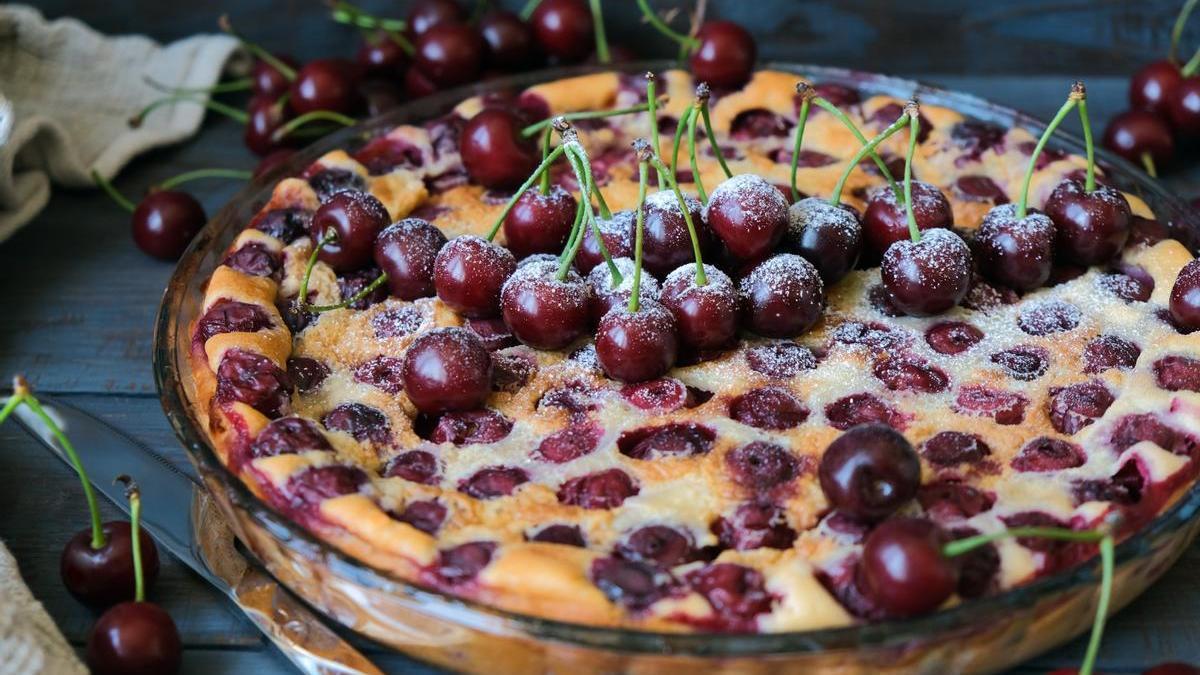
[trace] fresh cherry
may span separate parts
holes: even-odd
[[[350,272],[366,266],[371,260],[376,237],[390,222],[390,217],[384,205],[370,193],[353,190],[345,190],[332,195],[319,207],[313,216],[309,228],[312,242],[321,242],[331,228],[337,236],[320,250],[318,258],[339,272]]]
[[[573,270],[568,268],[564,278],[558,278],[558,260],[536,261],[520,266],[502,286],[500,299],[503,318],[513,335],[524,344],[543,350],[555,350],[564,348],[583,335],[589,326],[589,285]]]
[[[1148,112],[1136,110],[1121,113],[1111,119],[1104,133],[1103,146],[1139,166],[1145,166],[1144,157],[1149,157],[1156,167],[1162,167],[1170,163],[1174,156],[1175,142],[1168,124],[1157,116]]]
[[[664,282],[661,297],[662,304],[674,315],[680,344],[685,349],[693,353],[701,353],[728,348],[737,339],[738,323],[741,300],[737,289],[731,279],[716,267],[705,265],[706,284],[702,286],[696,283],[696,270],[694,264],[685,264],[669,274]]]
[[[537,253],[555,253],[563,249],[572,229],[578,204],[573,195],[561,186],[554,185],[546,195],[535,189],[527,190],[517,201],[503,222],[506,246],[520,259]]]
[[[753,37],[745,28],[731,21],[718,20],[705,22],[694,37],[698,43],[688,60],[695,80],[707,82],[716,89],[730,90],[739,88],[751,78],[757,56],[757,46]]]
[[[1195,259],[1186,264],[1180,271],[1170,294],[1169,305],[1170,315],[1176,326],[1188,332],[1200,330],[1200,259]]]
[[[890,617],[908,617],[927,613],[941,606],[954,592],[958,584],[959,570],[952,560],[944,555],[942,548],[948,537],[931,521],[915,518],[894,518],[878,525],[867,537],[857,569],[857,580],[863,592]]]
[[[1010,203],[993,207],[985,216],[975,236],[975,249],[981,274],[994,281],[1017,291],[1026,292],[1041,287],[1049,279],[1053,263],[1055,232],[1054,224],[1049,217],[1042,213],[1030,212],[1019,221],[1016,217],[1016,205]]]
[[[1167,58],[1149,63],[1137,71],[1131,78],[1128,97],[1131,109],[1149,112],[1165,118],[1168,114],[1169,103],[1179,85],[1183,80],[1179,65]]]
[[[418,337],[405,354],[402,367],[403,388],[412,402],[421,412],[432,414],[444,412],[473,410],[482,406],[491,391],[492,361],[487,349],[475,333],[464,328],[449,327],[435,329]]]
[[[330,111],[349,115],[355,113],[361,105],[361,98],[358,89],[358,72],[355,66],[341,59],[316,59],[307,63],[296,74],[296,78],[290,84],[288,106],[298,115],[316,111]]]
[[[262,97],[266,99],[275,100],[287,92],[291,82],[289,78],[269,63],[260,59],[256,59],[251,71],[252,91],[256,97]],[[292,56],[275,54],[275,58],[293,70],[299,68],[299,62]]]
[[[613,213],[611,218],[597,217],[596,224],[605,247],[611,257],[615,259],[623,257],[632,258],[633,252],[633,233],[635,214],[633,210],[621,210]],[[583,240],[574,261],[575,268],[582,274],[586,274],[604,261],[603,256],[593,230],[590,226],[584,230]]]
[[[468,17],[462,6],[455,0],[417,0],[411,6],[406,16],[408,29],[414,36],[422,35],[434,26],[447,23],[454,24],[465,23]]]
[[[103,524],[104,545],[97,549],[92,546],[93,534],[90,528],[76,533],[64,548],[60,560],[60,575],[64,585],[73,596],[86,604],[98,607],[105,607],[134,598],[134,572],[132,560],[132,538],[130,522],[112,521]],[[157,578],[159,567],[157,549],[152,539],[143,532],[139,532],[145,583],[151,586]]]
[[[167,612],[156,605],[143,601],[119,603],[103,614],[92,627],[87,644],[87,662],[93,674],[100,675],[164,675],[177,672],[181,664],[182,644],[175,624]]]
[[[158,190],[150,193],[139,202],[131,218],[133,239],[138,248],[149,255],[164,260],[177,260],[208,219],[201,204],[188,193],[176,190]]]
[[[654,193],[647,198],[643,208],[645,213],[643,229],[644,243],[643,264],[646,269],[660,279],[683,264],[694,261],[694,250],[687,224],[677,198],[672,190],[665,189]],[[709,231],[702,225],[702,203],[694,197],[685,196],[684,200],[701,245],[702,251],[707,250],[710,240]]]
[[[958,304],[970,288],[972,264],[970,250],[960,237],[949,230],[935,229],[924,232],[919,242],[905,240],[894,243],[884,254],[881,269],[883,283],[896,307],[910,316],[929,316],[943,312]]]
[[[1044,210],[1055,225],[1057,253],[1066,260],[1084,266],[1091,266],[1109,261],[1123,249],[1130,235],[1132,212],[1124,196],[1116,189],[1099,184],[1089,193],[1082,182],[1068,179],[1060,183],[1053,191],[1045,203]]]
[[[388,286],[392,295],[403,300],[413,300],[434,295],[434,270],[437,254],[448,241],[441,230],[421,218],[407,218],[386,227],[378,234],[373,245],[373,258],[377,266],[388,275]]]
[[[816,267],[826,286],[831,286],[848,274],[858,262],[863,244],[863,229],[854,212],[850,209],[831,204],[828,200],[816,197],[809,197],[794,203],[789,210],[788,242],[793,249]]]
[[[438,297],[452,309],[469,318],[486,318],[500,315],[500,291],[503,284],[516,269],[516,261],[511,252],[496,244],[476,236],[464,235],[450,241],[438,252],[434,266],[434,282]]]
[[[635,261],[625,257],[620,257],[612,260],[622,278],[620,284],[614,285],[611,271],[607,264],[596,265],[587,276],[587,281],[591,291],[590,311],[592,323],[596,324],[610,311],[615,308],[627,306],[631,298],[635,268]],[[639,302],[660,302],[661,289],[657,280],[649,275],[643,275],[640,281],[639,294]]]
[[[517,188],[533,173],[540,163],[540,156],[534,141],[523,137],[521,131],[525,122],[512,110],[492,107],[483,109],[469,120],[459,137],[459,150],[463,164],[473,181],[491,189],[504,190]]]
[[[1200,76],[1188,76],[1178,83],[1167,100],[1167,111],[1174,131],[1185,138],[1194,138],[1200,135]]]
[[[485,49],[484,41],[477,31],[469,25],[457,23],[440,23],[431,27],[418,37],[415,46],[414,64],[434,84],[440,87],[449,87],[468,83],[476,79],[482,67]]]
[[[886,185],[872,191],[863,217],[862,227],[866,246],[880,257],[893,243],[910,238],[905,207],[902,201],[898,201],[894,190]],[[913,213],[920,231],[936,228],[951,228],[953,224],[953,214],[948,200],[936,186],[922,181],[913,180],[911,185]]]
[[[758,260],[769,254],[779,242],[788,226],[789,212],[787,202],[775,186],[755,174],[739,174],[724,181],[713,190],[704,209],[704,218],[710,228],[723,242],[732,255],[742,260]]]
[[[479,20],[478,29],[487,45],[488,51],[487,64],[505,70],[516,70],[530,65],[537,53],[537,46],[533,29],[515,14],[506,10],[499,9],[488,12]]]
[[[877,423],[868,423],[851,427],[830,444],[822,456],[818,469],[818,476],[822,491],[833,508],[847,516],[863,522],[879,521],[889,516],[915,496],[920,485],[920,464],[917,454],[904,436],[889,426]]]
[[[279,142],[273,137],[277,130],[286,120],[285,110],[284,106],[274,100],[262,97],[255,97],[249,104],[247,110],[248,119],[243,132],[243,142],[246,147],[257,155],[264,156],[279,148]]]
[[[639,382],[654,379],[664,374],[674,365],[678,350],[678,342],[675,319],[671,312],[658,303],[645,303],[632,313],[628,308],[615,308],[602,318],[598,327],[595,342],[596,355],[602,368],[609,377],[624,382]]]
[[[356,61],[369,75],[381,78],[393,79],[402,75],[407,65],[408,56],[397,40],[392,38],[386,31],[379,31],[373,34],[364,35],[364,39],[356,54]]]
[[[582,61],[591,53],[595,41],[593,37],[594,26],[592,14],[586,0],[542,0],[529,18],[535,36],[544,51],[560,61],[569,63]]]
[[[824,285],[816,268],[806,259],[794,254],[779,254],[759,263],[741,280],[739,287],[746,313],[747,328],[761,335],[776,338],[794,337],[804,333],[820,319],[825,300]]]

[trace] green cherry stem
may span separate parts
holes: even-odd
[[[582,227],[586,205],[582,199],[577,202],[576,214],[567,243],[560,255],[558,259],[561,270],[564,264],[569,265],[568,257],[570,253],[575,247],[575,243],[577,239],[582,239],[583,231]]]
[[[252,55],[266,63],[283,75],[289,82],[295,80],[297,74],[294,69],[260,46],[247,40],[234,29],[227,14],[219,16],[218,24],[221,30],[237,39]]]
[[[572,135],[573,141],[568,149],[575,157],[580,166],[587,181],[588,190],[585,194],[589,193],[595,197],[600,216],[605,219],[612,219],[612,213],[594,178],[589,158],[581,143],[579,143],[577,135]],[[605,248],[601,239],[601,249]]]
[[[1187,0],[1182,7],[1174,23],[1171,34],[1171,38],[1169,46],[1168,59],[1174,63],[1177,59],[1179,42],[1186,23],[1198,0]]]
[[[336,22],[353,26],[363,29],[379,29],[391,33],[405,31],[408,24],[402,20],[378,17],[348,2],[339,1],[334,3],[331,8],[331,18]]]
[[[94,182],[115,202],[123,209],[131,213],[136,210],[136,205],[112,185],[110,181],[106,179],[95,170],[92,170],[91,175]]]
[[[542,161],[545,162],[550,152],[553,127],[547,126],[544,131],[541,142],[542,154]],[[540,176],[539,191],[543,196],[548,195],[551,187],[549,171],[543,171]]]
[[[23,404],[45,425],[57,442],[73,467],[82,485],[90,516],[92,534],[91,547],[95,550],[103,548],[107,543],[102,526],[100,513],[94,491],[85,469],[74,446],[53,417],[47,413],[33,394],[27,382],[21,375],[14,377],[13,383],[14,393],[12,398]],[[7,403],[5,409],[10,408]]]
[[[680,33],[669,26],[656,14],[648,4],[647,0],[637,0],[638,5],[646,21],[653,27],[668,38],[686,48],[689,52],[698,48],[700,43],[696,38]]]
[[[672,152],[670,166],[673,175],[677,171],[679,151],[683,141],[683,137],[688,127],[690,122],[696,111],[693,105],[689,105],[684,111],[677,123],[672,146]]]
[[[697,100],[696,106],[703,123],[705,133],[713,153],[727,178],[732,178],[732,173],[727,164],[716,138],[711,122],[709,107],[709,100],[711,96],[711,88],[705,81],[698,85],[696,90]]]
[[[796,90],[801,99],[801,105],[797,121],[793,147],[793,154],[790,166],[790,181],[789,185],[791,198],[794,203],[800,199],[800,194],[797,187],[797,175],[803,137],[809,113],[811,102],[816,95],[814,90],[806,83],[802,81],[797,83]]]
[[[241,78],[219,83],[207,88],[196,88],[172,87],[147,76],[142,79],[150,87],[167,94],[178,95],[195,94],[199,95],[228,93],[248,90],[252,88],[253,82],[251,78]]]
[[[1080,675],[1092,675],[1100,648],[1111,600],[1115,563],[1115,540],[1111,534],[1107,534],[1099,543],[1099,551],[1101,559],[1101,585],[1094,622],[1083,662],[1080,668]]]
[[[861,144],[865,145],[869,142],[852,120],[834,105],[822,97],[817,96],[811,101],[833,115],[850,131]],[[898,198],[902,198],[902,192],[894,177],[881,157],[872,148],[870,156]]]
[[[531,137],[548,128],[552,128],[556,120],[561,119],[568,121],[599,119],[647,111],[653,107],[649,104],[640,104],[623,108],[607,110],[570,112],[558,115],[541,120],[522,129],[521,133],[522,137]]]
[[[1145,171],[1152,178],[1157,178],[1158,176],[1157,170],[1151,154],[1145,151],[1140,157]]]
[[[647,192],[649,165],[652,154],[643,139],[641,143],[635,141],[635,145],[639,158],[639,178],[638,199],[635,213],[634,268],[630,299],[626,309],[633,314],[640,310],[640,293],[643,257],[644,223],[645,217],[644,208]]]
[[[881,133],[873,139],[862,146],[852,158],[836,184],[831,201],[835,206],[841,203],[841,197],[846,183],[851,173],[868,154],[874,154],[875,148],[885,140],[903,128],[908,122],[908,113],[906,111],[901,113],[900,117]],[[896,193],[902,195],[902,191]],[[899,188],[893,184],[893,187]]]
[[[331,227],[317,244],[308,259],[304,275],[301,280],[298,297],[300,312],[321,313],[345,308],[370,295],[387,281],[388,277],[387,273],[382,273],[367,286],[348,298],[344,299],[340,302],[328,305],[310,305],[307,300],[308,290],[312,272],[317,262],[320,251],[327,245],[338,238],[336,232]]]
[[[696,188],[698,196],[702,204],[707,204],[708,197],[703,184],[697,154],[697,141],[696,137],[697,119],[701,115],[694,109],[688,121],[689,153],[689,159],[690,165],[693,175],[693,182]]]
[[[352,126],[358,122],[354,118],[333,111],[323,110],[314,110],[295,117],[279,127],[272,134],[272,140],[277,142],[313,121],[324,121],[333,122],[342,126]]]
[[[143,602],[145,598],[145,590],[143,560],[140,539],[141,511],[141,499],[140,490],[137,484],[130,476],[122,474],[114,480],[114,484],[122,484],[125,488],[125,494],[130,506],[130,519],[132,555],[135,581],[135,591],[134,602]]]
[[[147,115],[162,107],[181,102],[196,103],[225,116],[243,125],[248,123],[249,117],[245,111],[235,108],[224,103],[207,98],[198,98],[196,94],[182,93],[157,99],[146,106],[128,120],[128,126],[135,128],[140,127]]]
[[[1038,158],[1050,137],[1066,116],[1078,103],[1079,99],[1076,93],[1075,85],[1072,85],[1071,93],[1044,131],[1031,155],[1023,183],[1020,197],[1017,204],[1015,216],[1019,221],[1027,215],[1028,194],[1031,182]],[[1082,83],[1075,83],[1081,87]]]
[[[571,129],[564,137],[564,145],[567,149],[567,154],[580,186],[581,202],[586,204],[585,210],[586,226],[591,228],[602,257],[608,267],[613,285],[618,287],[623,281],[623,276],[615,264],[601,234],[595,215],[592,211],[586,195],[592,193],[597,196],[602,218],[611,219],[612,215],[603,202],[603,198],[595,182],[590,169],[590,162]],[[581,228],[580,235],[575,242],[566,264],[572,263],[584,237]],[[565,280],[567,271],[560,264],[559,281]]]
[[[601,0],[589,0],[590,8],[593,20],[596,45],[596,53],[598,61],[603,64],[607,64],[611,62],[611,58],[606,35],[604,20],[601,8]]]
[[[912,243],[919,243],[921,236],[914,212],[912,201],[912,168],[919,131],[919,108],[918,103],[914,100],[908,102],[905,107],[905,112],[909,118],[909,146],[907,151],[904,178],[904,197],[907,222]]]
[[[524,21],[528,21],[538,6],[541,2],[541,0],[528,0],[519,13],[520,18]]]
[[[14,393],[7,400],[3,408],[0,408],[0,424],[2,424],[23,401],[23,396]]]
[[[673,171],[669,171],[660,158],[652,154],[649,160],[661,177],[665,178],[669,188],[674,192],[678,206],[683,216],[688,229],[693,249],[696,268],[696,285],[701,286],[707,285],[707,278],[704,268],[700,243],[695,226]]]
[[[527,180],[517,190],[510,198],[494,223],[487,236],[488,241],[493,241],[504,221],[522,195],[540,178],[543,173],[547,173],[550,166],[567,151],[564,145],[560,145],[553,150],[549,152]]]
[[[1084,136],[1087,161],[1087,168],[1085,186],[1085,191],[1090,194],[1096,189],[1095,172],[1094,142],[1087,109],[1086,88],[1080,80],[1072,84],[1072,96],[1078,95],[1078,111]]]
[[[253,172],[246,170],[211,168],[207,169],[199,169],[183,173],[168,179],[158,184],[158,189],[169,190],[187,182],[199,179],[214,178],[223,178],[239,180],[250,180],[253,176]]]
[[[651,71],[647,71],[644,76],[646,81],[648,122],[652,147],[654,153],[660,152],[660,141],[658,125],[657,96],[657,76]]]
[[[1200,69],[1200,48],[1193,55],[1180,69],[1182,76],[1186,78],[1196,74],[1197,70]]]

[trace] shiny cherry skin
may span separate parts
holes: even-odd
[[[487,46],[487,63],[491,66],[504,70],[516,70],[529,66],[537,56],[538,48],[532,27],[513,12],[498,9],[490,11],[479,20],[478,29]]]
[[[438,297],[452,309],[469,318],[488,318],[500,315],[500,293],[502,285],[516,269],[516,259],[508,249],[475,236],[465,235],[449,241],[439,252],[435,260],[434,271],[434,282]]]
[[[759,335],[776,338],[795,337],[805,332],[818,321],[824,308],[825,294],[823,282],[815,267],[803,257],[793,254],[780,254],[762,261],[741,279],[739,288],[745,313],[746,327]]]
[[[513,336],[526,345],[543,350],[563,349],[582,336],[589,327],[590,286],[572,269],[568,268],[565,279],[557,279],[558,260],[536,260],[521,265],[505,283],[501,290],[501,305],[502,315]]]
[[[594,27],[592,15],[586,0],[542,0],[530,17],[530,23],[538,43],[545,52],[560,62],[573,63],[582,61],[589,55],[594,45],[593,31]]]
[[[707,82],[716,89],[730,90],[739,88],[750,79],[757,57],[757,46],[753,36],[740,25],[730,21],[717,20],[704,22],[695,36],[700,44],[692,53],[689,59],[690,68],[697,81]]]
[[[521,258],[538,253],[556,253],[562,250],[573,227],[578,204],[573,195],[561,186],[554,185],[545,196],[536,188],[527,191],[521,196],[503,222],[503,229],[506,245],[516,256]]]
[[[459,24],[467,22],[468,15],[460,3],[454,0],[418,0],[411,5],[406,17],[409,32],[415,36],[422,35],[434,26],[447,23]]]
[[[1200,76],[1191,76],[1183,79],[1176,87],[1168,99],[1167,109],[1172,129],[1179,135],[1185,138],[1195,138],[1200,136]]]
[[[1137,71],[1131,78],[1128,95],[1130,107],[1135,110],[1141,110],[1164,117],[1168,115],[1169,102],[1183,78],[1179,65],[1166,59],[1150,62]]]
[[[853,209],[832,205],[828,200],[816,197],[809,197],[798,201],[789,207],[789,222],[786,239],[791,249],[812,263],[817,269],[825,285],[831,286],[846,276],[857,265],[863,246],[863,229]]]
[[[92,548],[92,533],[90,528],[76,533],[64,548],[60,560],[60,575],[65,587],[79,601],[92,606],[105,607],[134,598],[135,584],[132,557],[132,537],[130,523],[126,521],[110,521],[101,525],[107,542],[99,549]],[[147,588],[152,586],[158,575],[159,563],[157,548],[151,538],[142,530],[140,537],[144,578]]]
[[[1102,142],[1105,147],[1138,166],[1143,166],[1143,154],[1149,155],[1159,169],[1173,161],[1175,150],[1175,141],[1170,128],[1164,120],[1154,114],[1138,110],[1122,112],[1111,119],[1105,131]]]
[[[1132,211],[1125,197],[1115,188],[1099,185],[1089,194],[1085,189],[1085,185],[1077,180],[1063,180],[1051,193],[1043,208],[1055,225],[1057,254],[1065,260],[1083,266],[1097,265],[1109,261],[1124,248],[1132,230]]]
[[[389,79],[401,76],[408,64],[408,55],[396,40],[385,32],[381,31],[366,36],[356,53],[355,60],[365,73],[371,76]]]
[[[941,552],[948,538],[933,522],[924,519],[904,517],[891,519],[880,524],[866,537],[861,558],[856,569],[856,578],[861,590],[890,617],[910,617],[928,613],[940,607],[954,592],[958,584],[959,572],[957,565]]]
[[[971,254],[965,242],[950,230],[935,229],[924,232],[919,243],[905,240],[894,243],[885,253],[881,265],[881,275],[883,284],[896,308],[911,316],[929,316],[941,313],[958,304],[970,288],[972,265]]]
[[[894,191],[888,185],[872,191],[862,221],[864,238],[867,246],[877,256],[881,256],[893,243],[910,238],[905,207],[897,199]],[[913,198],[913,211],[919,230],[923,231],[935,228],[949,228],[953,226],[953,215],[949,202],[941,191],[934,185],[921,181],[914,180],[911,187]]]
[[[781,240],[788,226],[788,204],[778,189],[764,179],[754,174],[740,174],[726,180],[713,189],[703,213],[707,225],[723,242],[733,256],[742,260],[758,260],[769,254]]]
[[[491,357],[481,339],[472,330],[456,327],[434,329],[419,336],[405,354],[402,366],[402,376],[405,392],[416,408],[426,414],[473,410],[482,407],[491,391],[492,364]]]
[[[336,234],[336,238],[324,246],[317,257],[338,272],[350,272],[364,267],[371,261],[376,237],[391,221],[386,209],[378,199],[369,193],[356,190],[344,190],[329,197],[315,212],[309,226],[310,237],[314,243],[320,241],[331,228]]]
[[[1190,332],[1200,330],[1200,258],[1189,262],[1180,271],[1171,292],[1169,302],[1169,310],[1172,319],[1177,326]]]
[[[673,191],[664,189],[650,195],[644,204],[643,241],[643,261],[644,269],[661,278],[683,264],[694,260],[694,252],[686,220]],[[699,240],[702,252],[708,251],[712,240],[710,232],[703,222],[701,201],[689,195],[684,195],[684,201]]]
[[[288,91],[290,84],[289,79],[273,66],[262,60],[256,60],[252,68],[251,75],[252,86],[251,90],[255,96],[260,96],[272,100],[276,100]],[[275,54],[277,59],[294,70],[298,69],[300,65],[296,58],[286,55]]]
[[[596,224],[601,236],[597,239],[591,226],[585,229],[582,243],[574,261],[575,268],[582,274],[588,274],[593,269],[605,261],[598,242],[602,240],[610,257],[615,259],[623,257],[630,258],[633,254],[633,233],[635,214],[631,209],[613,212],[611,219],[604,219],[597,215]]]
[[[437,87],[449,87],[468,83],[477,79],[483,65],[485,46],[482,38],[472,26],[458,23],[441,23],[430,28],[418,37],[415,47],[414,64]]]
[[[845,515],[862,522],[874,522],[887,518],[915,496],[920,485],[920,462],[916,453],[905,437],[890,426],[878,423],[868,423],[850,428],[830,444],[822,456],[818,469],[818,477],[821,488],[832,508]]]
[[[388,285],[391,295],[409,301],[434,295],[434,267],[438,252],[446,245],[447,239],[442,231],[425,220],[417,218],[406,218],[383,229],[376,238],[373,247],[373,258],[377,266],[388,275]]]
[[[404,92],[410,97],[417,98],[429,95],[438,90],[438,85],[431,80],[416,64],[412,64],[405,70],[404,79]]]
[[[521,132],[526,123],[512,110],[493,107],[484,109],[468,120],[459,137],[459,149],[463,164],[472,180],[486,187],[499,190],[515,189],[524,183],[540,163],[540,155],[534,140],[522,137]]]
[[[280,147],[280,141],[276,141],[272,136],[276,131],[287,119],[286,107],[273,99],[262,97],[254,97],[248,105],[247,110],[248,119],[243,134],[243,142],[247,149],[260,156],[265,156]]]
[[[696,282],[696,269],[694,264],[685,264],[667,276],[662,288],[660,301],[675,317],[679,342],[684,349],[696,353],[727,349],[736,341],[741,300],[734,282],[721,269],[705,264],[706,284],[700,287]]]
[[[980,271],[988,279],[1021,292],[1027,292],[1043,286],[1049,278],[1052,270],[1055,239],[1055,225],[1046,214],[1030,212],[1019,222],[1016,217],[1016,205],[1010,203],[993,207],[985,216],[975,236],[975,251]]]
[[[288,105],[298,115],[319,110],[324,110],[350,115],[354,114],[361,106],[361,97],[358,91],[358,67],[342,59],[316,59],[307,63],[297,72],[295,80],[290,84]]]
[[[92,673],[96,675],[164,675],[178,672],[181,663],[182,645],[176,625],[168,613],[156,605],[145,601],[121,603],[106,611],[95,623],[88,637],[86,659]]]
[[[657,303],[642,303],[637,312],[629,312],[627,308],[616,308],[604,316],[599,323],[595,340],[596,354],[601,367],[610,378],[624,382],[639,382],[655,379],[665,374],[675,363],[678,351],[678,341],[674,317],[669,310]]]
[[[188,193],[176,190],[159,190],[149,194],[139,202],[133,213],[131,221],[133,239],[138,248],[150,256],[168,261],[177,260],[194,237],[206,223],[207,217],[201,204]]]

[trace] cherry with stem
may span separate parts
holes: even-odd
[[[583,241],[583,227],[590,227],[595,238],[601,255],[609,270],[612,287],[618,287],[623,281],[623,276],[613,261],[590,206],[588,194],[596,197],[601,217],[611,219],[612,215],[595,181],[585,149],[579,142],[576,131],[564,122],[555,126],[562,138],[562,143],[580,186],[581,197],[580,201],[584,206],[584,217],[588,223],[581,223],[578,234],[571,243],[568,255],[561,261],[558,276],[559,280],[564,279]]]
[[[709,101],[711,97],[711,88],[707,82],[701,82],[697,87],[696,91],[697,101],[696,105],[703,123],[706,136],[719,165],[727,178],[731,178],[733,175],[719,146],[711,122]]]
[[[356,119],[344,114],[329,110],[315,110],[298,115],[280,126],[272,133],[271,140],[277,143],[282,141],[287,137],[294,134],[300,129],[318,121],[329,122],[342,127],[349,127],[357,123]],[[328,131],[328,128],[322,128],[321,132]]]
[[[153,190],[135,204],[122,194],[106,179],[94,170],[92,176],[93,180],[116,203],[131,214],[131,230],[135,244],[144,252],[154,257],[165,260],[176,260],[208,220],[202,205],[191,195],[180,190],[166,189]],[[221,170],[202,170],[191,173],[193,177],[206,177],[208,172]]]
[[[1084,101],[1082,91],[1073,86],[1068,98],[1056,113],[1039,139],[1031,155],[1022,185],[1022,191],[1017,203],[1015,216],[1019,220],[1026,217],[1029,191],[1033,175],[1036,169],[1037,161],[1044,149],[1050,137],[1064,119],[1068,113]],[[1089,191],[1094,190],[1095,185],[1094,170],[1094,155],[1090,132],[1090,128],[1086,128],[1088,161],[1087,187]]]
[[[703,263],[701,245],[695,224],[687,207],[685,199],[679,187],[674,171],[669,169],[655,153],[651,151],[648,161],[667,183],[667,188],[673,191],[688,230],[693,249],[696,272],[695,278],[697,286],[705,286],[708,282]]]
[[[693,176],[693,182],[696,188],[698,197],[703,205],[708,202],[708,196],[704,188],[696,151],[697,145],[696,138],[697,120],[700,116],[699,111],[699,98],[695,106],[691,112],[688,119],[689,163]]]
[[[308,302],[308,290],[312,273],[321,252],[325,247],[339,239],[337,232],[332,227],[327,230],[314,248],[307,261],[305,271],[301,279],[298,295],[298,308],[301,313],[309,313],[318,314],[348,307],[369,296],[386,283],[389,277],[386,272],[382,273],[361,290],[349,297],[337,303],[325,305],[313,305]]]
[[[636,0],[646,21],[659,32],[680,46],[681,56],[688,57],[692,72],[699,79],[721,89],[735,89],[745,84],[751,77],[757,55],[757,46],[752,35],[741,26],[729,21],[706,21],[693,26],[693,34],[685,35],[673,29],[653,12],[646,0]]]
[[[282,60],[259,45],[246,39],[234,29],[227,14],[222,14],[218,20],[218,25],[222,31],[238,40],[245,49],[258,59],[277,71],[289,82],[295,81],[297,74],[296,70]]]
[[[790,180],[789,184],[791,201],[796,202],[801,198],[797,185],[797,175],[803,137],[809,113],[811,103],[816,96],[815,90],[805,82],[801,81],[796,84],[797,93],[801,100],[801,106],[798,114],[793,145],[793,152],[790,167]]]

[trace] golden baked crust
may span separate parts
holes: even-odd
[[[335,309],[293,333],[280,309],[295,298],[312,243],[305,235],[288,242],[266,233],[268,217],[315,210],[320,200],[307,181],[289,177],[229,251],[258,245],[275,264],[265,277],[221,265],[209,280],[203,310],[239,311],[193,348],[193,368],[215,446],[228,466],[273,505],[346,553],[403,578],[513,610],[562,620],[660,630],[792,631],[848,624],[870,614],[852,594],[846,577],[860,547],[861,532],[830,514],[814,472],[824,449],[858,414],[889,422],[918,446],[941,432],[972,434],[983,446],[968,462],[921,461],[924,487],[911,511],[924,511],[953,532],[990,531],[1031,519],[1087,527],[1119,508],[1132,529],[1156,515],[1195,479],[1200,392],[1163,386],[1158,371],[1163,358],[1200,358],[1197,339],[1177,333],[1160,315],[1176,275],[1192,256],[1175,240],[1129,246],[1119,267],[1153,282],[1149,300],[1133,302],[1119,293],[1132,276],[1095,269],[1017,299],[979,282],[963,306],[933,318],[893,317],[880,297],[878,268],[856,271],[828,290],[828,308],[818,325],[788,346],[746,334],[738,347],[712,360],[676,368],[664,380],[626,388],[604,377],[586,340],[558,353],[507,345],[493,353],[509,378],[487,401],[513,427],[491,443],[435,443],[407,396],[356,379],[355,368],[380,356],[400,358],[416,335],[436,327],[465,323],[435,297],[408,303],[391,297],[360,309]],[[505,201],[461,180],[458,159],[439,137],[453,121],[395,128],[385,136],[421,159],[379,169],[375,158],[337,151],[319,159],[304,177],[332,168],[352,172],[384,203],[393,219],[420,213],[448,235],[485,234]],[[928,105],[929,138],[919,146],[913,172],[947,194],[959,230],[972,231],[994,202],[964,188],[963,177],[985,178],[1008,199],[1016,199],[1034,139],[1023,129],[1000,130],[987,148],[960,139],[961,114]],[[755,173],[780,186],[788,183],[791,135],[729,135],[756,110],[793,123],[795,75],[760,71],[744,89],[715,99],[711,116],[734,173]],[[223,396],[218,370],[232,350],[262,356],[282,374],[292,359],[314,359],[328,371],[314,388],[254,406]],[[648,526],[669,527],[689,543],[689,553],[678,563],[647,578],[651,590],[635,598],[597,582],[597,568],[611,562],[632,533]],[[613,211],[636,205],[636,166],[625,151],[646,126],[646,115],[629,115],[580,132],[597,167]],[[829,158],[798,169],[798,187],[807,194],[827,196],[859,143],[834,117],[814,108],[805,135],[805,149]],[[1076,561],[1081,552],[1002,540],[972,595],[1007,588]],[[627,106],[636,100],[617,74],[601,74],[537,85],[528,91],[552,112]],[[782,446],[795,459],[795,479],[767,494],[753,494],[730,478],[730,452],[756,440]],[[758,428],[730,419],[731,401],[762,386],[787,389],[809,411],[806,421],[784,430]],[[699,568],[725,563],[747,569],[762,596],[753,611],[730,610],[688,581]],[[567,480],[616,468],[633,480],[638,492],[611,509],[561,504],[558,493]],[[1052,419],[1055,396],[1083,382],[1106,389],[1115,399],[1100,416],[1067,434]],[[284,454],[261,453],[253,444],[272,418],[312,420],[327,445]],[[892,359],[942,373],[947,383],[934,393],[891,390],[873,373]],[[528,479],[507,496],[478,500],[458,488],[489,466],[521,470]],[[631,439],[638,430],[672,425],[698,452],[637,458]],[[959,355],[940,355],[925,338],[928,328],[950,320],[969,323],[984,332],[981,341]],[[563,431],[596,435],[595,450],[562,465],[538,460],[538,444]],[[1044,437],[1067,442],[1084,454],[1079,466],[1045,470],[1017,458]],[[1029,203],[1039,206],[1063,177],[1085,165],[1077,156],[1052,157],[1034,177]],[[330,412],[351,403],[373,411],[374,433],[322,428]],[[694,86],[688,73],[663,74],[667,116],[680,114]],[[336,303],[343,293],[334,271],[318,262],[309,287],[315,303]],[[1140,347],[1135,367],[1094,369],[1090,349]],[[873,114],[899,101],[873,96],[846,111],[864,131],[881,129]],[[1076,325],[1040,335],[1023,329],[1051,307],[1065,307]],[[845,198],[857,208],[882,179],[861,168],[850,175]],[[550,525],[575,528],[584,547],[529,540]],[[1016,347],[1045,357],[1041,375],[1013,374],[1029,364],[995,356]],[[390,471],[401,454],[434,467],[421,483]],[[701,152],[701,176],[710,190],[724,178],[715,160]],[[885,154],[902,157],[907,142],[902,133],[881,146]],[[1138,196],[1126,195],[1136,215],[1154,217]],[[465,115],[481,108],[472,99],[457,108]],[[648,397],[662,404],[648,410],[633,403]]]

